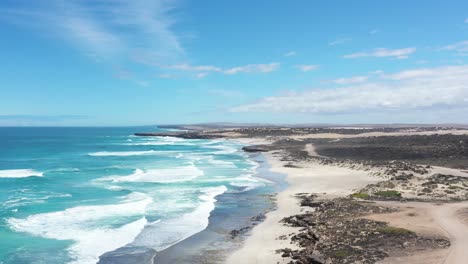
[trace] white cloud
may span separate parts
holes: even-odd
[[[368,77],[366,76],[353,76],[355,77],[345,78],[341,78],[335,79],[331,81],[333,83],[342,85],[351,84],[361,83],[367,81],[368,79]]]
[[[230,75],[241,73],[268,73],[276,70],[280,67],[280,63],[272,62],[274,63],[262,64],[251,64],[229,68],[223,68],[211,65],[198,65],[182,64],[172,65],[164,67],[164,68],[181,71],[192,72],[199,72],[196,76],[198,78],[204,77],[210,73],[214,72],[219,73]]]
[[[205,72],[200,72],[202,73],[197,73],[195,77],[199,79],[206,77],[209,73]]]
[[[130,79],[132,77],[132,73],[129,71],[125,69],[117,69],[115,74],[114,75],[116,78],[121,79]]]
[[[467,17],[464,21],[464,23],[467,23],[468,25],[468,19]]]
[[[320,66],[318,65],[297,65],[294,67],[301,71],[306,72],[315,70],[319,69]]]
[[[376,81],[342,87],[313,89],[298,93],[294,92],[264,98],[252,103],[234,107],[229,110],[235,112],[254,112],[327,113],[342,114],[365,111],[375,113],[389,111],[405,111],[431,109],[460,109],[468,107],[468,65],[461,66],[448,66],[429,69],[418,69],[399,72],[384,76]]]
[[[466,40],[454,44],[448,45],[444,47],[440,48],[440,50],[445,50],[454,51],[458,53],[456,54],[463,56],[467,56],[468,54],[468,40]]]
[[[376,75],[382,75],[384,72],[381,70],[375,70],[370,72],[369,73],[369,74]]]
[[[407,59],[409,55],[415,52],[417,48],[411,47],[407,48],[397,49],[395,49],[377,48],[371,51],[360,52],[346,55],[342,57],[349,59],[368,57],[390,57],[398,59]]]
[[[200,65],[196,66],[188,64],[177,64],[179,65],[174,65],[167,67],[170,69],[172,69],[184,71],[191,71],[195,72],[199,71],[208,72],[221,72],[222,70],[223,69],[214,66],[208,65]]]
[[[147,81],[138,80],[134,82],[136,83],[136,84],[142,87],[146,87],[145,88],[150,86],[150,83]]]
[[[77,17],[71,17],[64,21],[62,26],[69,32],[73,32],[73,36],[67,36],[73,38],[73,42],[74,41],[82,42],[79,45],[83,47],[99,54],[103,54],[112,51],[116,51],[122,49],[124,44],[121,39],[117,36],[109,32],[102,28],[91,20],[84,19]]]
[[[212,94],[217,96],[233,98],[234,97],[244,97],[245,95],[245,94],[239,91],[223,89],[215,89],[207,91]]]
[[[56,0],[50,1],[39,1],[26,5],[15,5],[7,9],[0,10],[0,18],[10,22],[36,28],[47,33],[52,33],[69,41],[80,49],[86,54],[94,54],[94,56],[104,57],[108,59],[120,55],[127,58],[133,50],[140,50],[173,56],[178,56],[184,52],[178,36],[170,29],[177,20],[172,15],[173,11],[177,6],[177,0],[158,0],[124,1],[116,0],[112,1],[106,0],[86,1],[72,0],[68,1]]]
[[[430,68],[423,68],[411,70],[407,70],[399,72],[394,74],[384,75],[383,78],[400,81],[403,80],[422,80],[425,78],[433,80],[439,77],[450,78],[458,78],[464,75],[468,75],[468,66],[444,66],[446,67]],[[448,82],[452,79],[447,79]]]
[[[430,62],[427,60],[419,60],[414,63],[419,64],[426,64]]]
[[[418,78],[429,77],[435,73],[433,69],[417,69],[415,70],[410,70],[402,71],[398,73],[388,75],[384,75],[385,78],[393,80],[404,80]]]
[[[343,44],[351,40],[352,39],[346,38],[339,38],[333,41],[328,43],[329,46],[333,46]]]
[[[158,77],[162,79],[173,79],[176,77],[169,73],[162,73],[164,74],[159,74]]]
[[[231,68],[223,71],[226,74],[230,75],[240,73],[268,73],[276,70],[280,67],[280,63],[272,62],[274,63],[264,64],[252,64],[241,66]]]
[[[295,51],[292,51],[285,53],[284,56],[287,57],[295,56],[296,54],[296,52]]]
[[[369,34],[373,35],[377,34],[381,32],[379,29],[373,29],[369,31]]]

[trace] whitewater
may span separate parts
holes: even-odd
[[[1,205],[0,216],[0,259],[2,264],[19,263],[98,263],[102,255],[125,248],[145,248],[160,252],[206,229],[215,209],[221,206],[222,210],[239,210],[239,206],[223,197],[234,197],[270,186],[272,182],[256,177],[257,163],[240,150],[243,145],[229,140],[188,140],[168,137],[158,138],[133,136],[134,132],[145,130],[162,131],[155,127],[135,128],[0,128],[0,137],[0,201]]]

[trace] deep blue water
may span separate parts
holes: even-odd
[[[223,140],[187,140],[167,137],[163,138],[135,137],[133,132],[158,131],[157,127],[133,127],[129,128],[0,128],[0,263],[96,263],[101,255],[127,245],[162,250],[207,228],[210,213],[219,205],[217,201],[222,194],[233,196],[269,186],[271,182],[255,177],[255,170],[258,165],[239,149],[243,146],[235,142]],[[231,202],[225,206],[237,207]]]

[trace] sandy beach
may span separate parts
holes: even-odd
[[[228,258],[227,263],[286,263],[290,261],[281,257],[280,254],[276,254],[275,251],[280,248],[297,248],[287,240],[282,240],[277,238],[296,232],[297,228],[289,227],[280,222],[283,218],[301,213],[303,209],[300,207],[299,202],[295,195],[299,193],[327,193],[330,197],[339,196],[344,196],[353,193],[356,189],[369,183],[376,182],[377,178],[370,176],[368,172],[355,170],[333,166],[305,163],[300,163],[301,168],[287,168],[283,166],[284,162],[280,161],[280,157],[270,153],[266,153],[265,156],[270,164],[272,171],[288,175],[286,180],[289,185],[287,189],[277,195],[277,210],[267,213],[265,221],[254,228],[252,234],[247,239],[244,246]]]
[[[256,224],[245,235],[240,247],[227,257],[224,262],[229,264],[246,263],[340,263],[362,263],[457,264],[466,263],[468,241],[468,173],[467,154],[468,130],[460,128],[420,127],[348,128],[282,128],[252,127],[224,130],[220,129],[164,134],[150,133],[145,136],[178,136],[184,138],[221,138],[243,142],[245,152],[262,153],[272,172],[284,175],[287,187],[275,195],[276,208],[266,213],[264,221]]]
[[[277,209],[266,214],[266,220],[255,227],[245,241],[243,246],[228,257],[226,263],[232,264],[241,263],[289,263],[292,259],[281,257],[277,250],[283,248],[294,250],[299,249],[298,245],[290,241],[289,236],[298,232],[300,228],[288,226],[281,222],[283,218],[303,213],[307,209],[301,206],[296,194],[305,193],[318,193],[330,198],[348,196],[360,190],[366,185],[383,181],[382,173],[376,173],[382,170],[356,166],[349,167],[323,164],[311,161],[295,161],[293,166],[288,166],[289,162],[278,152],[267,152],[263,154],[274,172],[285,174],[288,187],[277,195]],[[438,237],[450,240],[451,246],[447,248],[413,251],[391,255],[377,263],[383,264],[398,263],[460,264],[465,263],[468,258],[468,212],[468,202],[442,203],[420,202],[376,201],[379,206],[391,208],[398,211],[387,214],[377,214],[366,216],[367,219],[387,222],[392,226],[410,231],[422,236]],[[293,136],[293,140],[301,140],[309,138],[325,138],[337,141],[343,138],[354,138],[384,136],[399,136],[434,135],[434,132],[424,132],[365,133],[356,135],[324,134]],[[468,177],[466,170],[456,169],[438,166],[430,168],[429,175],[436,175],[441,174]],[[269,145],[272,140],[250,138],[241,140],[246,144]],[[310,157],[324,158],[318,154],[314,144],[306,144],[304,149]],[[442,131],[442,135],[466,135],[468,131]]]

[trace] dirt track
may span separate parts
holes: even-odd
[[[398,202],[378,202],[386,206],[399,207],[403,208],[409,212],[417,212],[417,216],[402,218],[402,215],[384,215],[380,216],[393,225],[405,228],[418,232],[430,230],[434,231],[434,235],[440,235],[442,233],[450,239],[451,245],[449,249],[432,252],[423,252],[420,256],[416,255],[401,257],[389,258],[381,263],[420,263],[414,260],[421,260],[421,263],[448,264],[466,264],[468,259],[468,202],[436,204],[431,203],[415,202],[402,203]]]

